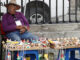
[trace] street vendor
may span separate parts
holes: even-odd
[[[22,39],[33,39],[37,40],[39,38],[37,36],[33,35],[29,32],[28,32],[30,28],[29,25],[28,21],[24,15],[20,12],[17,12],[15,11],[20,9],[20,6],[16,4],[16,0],[11,0],[10,3],[5,5],[5,6],[8,10],[8,12],[7,13],[3,15],[2,22],[2,26],[3,30],[6,34],[7,37],[13,41],[16,40],[16,41],[20,41]]]

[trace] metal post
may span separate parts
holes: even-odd
[[[1,56],[0,60],[2,60],[2,41],[0,37],[0,56]],[[0,14],[1,12],[1,0],[0,1]],[[1,21],[1,14],[0,16],[0,21]],[[0,23],[1,23],[1,22],[0,22]]]
[[[65,22],[64,19],[64,0],[63,1],[63,24]]]
[[[75,22],[79,22],[77,20],[77,0],[75,0]]]
[[[1,14],[1,0],[0,1],[0,12]],[[0,14],[0,19],[1,19],[1,15]]]
[[[56,23],[58,23],[58,0],[56,0]]]
[[[6,0],[6,4],[8,4],[8,0]],[[7,11],[8,13],[8,8]]]
[[[30,3],[28,8],[29,8],[29,22],[30,20],[30,4],[31,4],[30,1],[30,0],[27,1]],[[31,25],[31,22],[30,23]]]
[[[49,0],[49,8],[50,6],[49,15],[49,23],[53,23],[51,21],[51,0]]]
[[[23,2],[23,0],[21,0],[21,12],[24,13]]]
[[[35,9],[36,13],[36,24],[38,24],[37,19],[37,0],[36,1],[36,11]]]
[[[71,14],[70,16],[71,10],[71,0],[69,0],[69,22],[71,22]]]
[[[1,12],[1,0],[0,1],[0,14]]]
[[[43,25],[45,21],[44,20],[44,11],[45,7],[44,9],[44,4],[43,5]],[[43,3],[44,3],[44,0],[43,1]]]
[[[1,56],[0,60],[2,60],[2,38],[0,38],[0,56]],[[0,4],[1,2],[0,7],[0,24],[1,22],[1,14],[2,16],[1,9],[1,5],[2,5],[1,0],[0,0]],[[0,37],[1,37],[1,36],[0,35]]]

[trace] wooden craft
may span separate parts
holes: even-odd
[[[50,47],[56,49],[62,49],[75,48],[79,48],[80,46],[80,41],[77,37],[73,37],[71,38],[56,38],[56,40],[51,40],[53,39],[48,40],[50,44]]]
[[[28,40],[16,41],[12,41],[9,39],[7,39],[7,43],[1,42],[3,43],[3,47],[6,49],[13,51],[22,50],[38,50],[45,49],[49,49],[49,46],[47,45],[49,45],[47,40],[43,38],[43,40],[41,37],[41,39],[37,41],[33,40],[33,42],[31,42]]]

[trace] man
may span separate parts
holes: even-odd
[[[8,10],[8,12],[7,13],[3,15],[2,21],[2,25],[3,29],[6,34],[6,36],[10,39],[14,41],[15,40],[20,41],[22,39],[33,39],[37,40],[38,38],[39,37],[35,36],[28,32],[30,27],[29,28],[29,24],[25,17],[22,13],[18,12],[15,11],[21,8],[20,7],[20,6],[16,4],[16,0],[11,0],[10,3],[5,5],[5,6]]]

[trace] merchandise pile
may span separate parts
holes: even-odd
[[[7,39],[6,43],[2,42],[3,43],[3,47],[6,47],[6,49],[15,50],[25,50],[30,49],[28,50],[41,49],[48,48],[49,47],[49,43],[47,39],[45,38],[41,38],[38,40],[26,40],[16,41],[12,41],[9,39]]]
[[[12,41],[9,39],[7,39],[6,43],[2,42],[4,48],[5,46],[6,49],[15,50],[35,50],[40,49],[38,50],[48,48],[50,47],[56,49],[61,49],[72,48],[76,48],[80,47],[80,41],[77,37],[67,38],[55,38],[57,39],[45,38],[42,37],[38,40],[26,40],[16,41]]]
[[[60,49],[73,48],[75,48],[80,47],[80,41],[77,37],[73,37],[71,38],[62,38],[50,39],[48,40],[50,44],[50,46],[51,48]]]

